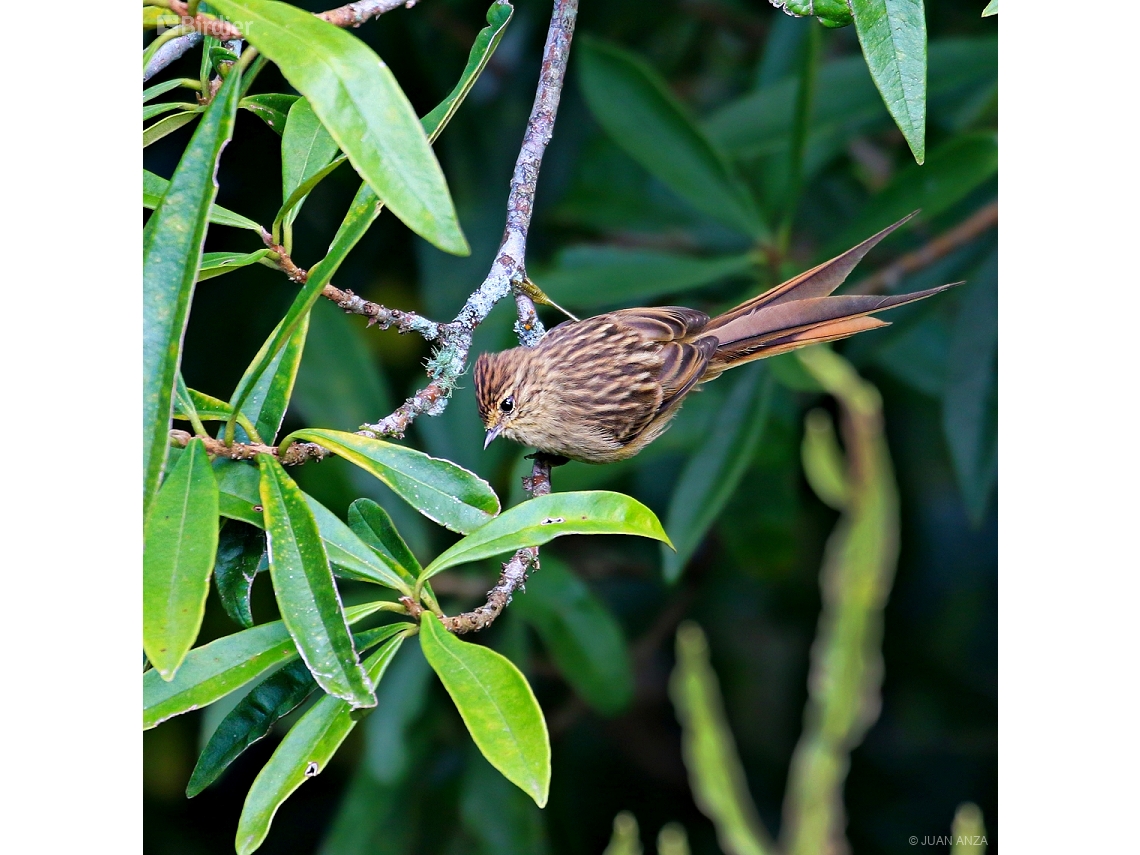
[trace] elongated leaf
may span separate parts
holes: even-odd
[[[549,791],[550,771],[550,744],[546,725],[542,712],[526,679],[512,662],[491,649],[464,642],[447,632],[433,614],[425,613],[422,619],[420,639],[425,656],[455,704],[475,743],[487,760],[509,780],[533,798],[538,807],[545,807]]]
[[[398,571],[405,579],[414,582],[422,569],[418,561],[401,536],[387,511],[377,503],[367,498],[361,498],[354,501],[348,509],[348,524],[352,531],[373,549],[383,555]]]
[[[445,251],[463,255],[470,251],[461,231],[442,172],[415,113],[390,70],[368,46],[354,36],[298,8],[270,0],[219,0],[215,5],[225,16],[246,22],[243,31],[250,43],[277,65],[287,80],[308,99],[314,112],[359,173],[396,216],[416,232]]]
[[[163,102],[156,104],[144,104],[143,111],[143,121],[146,121],[158,115],[176,110],[195,112],[198,109],[196,104],[177,102]]]
[[[202,751],[186,788],[187,797],[192,798],[218,779],[229,765],[251,745],[267,735],[273,724],[304,702],[318,687],[303,661],[298,658],[284,666],[268,677],[241,699],[219,724]],[[386,641],[395,635],[407,631],[408,623],[396,623],[356,635],[356,641],[360,649]]]
[[[299,96],[290,94],[270,93],[245,96],[240,100],[239,107],[249,110],[260,118],[280,136],[283,135],[289,110]]]
[[[315,442],[376,476],[402,498],[430,519],[454,531],[467,534],[491,520],[500,510],[499,500],[488,483],[469,471],[449,461],[435,458],[410,448],[341,431],[305,429],[292,434],[295,438]]]
[[[299,98],[290,108],[282,140],[282,199],[287,200],[303,183],[326,167],[337,153],[338,145],[318,119],[306,98]],[[292,223],[303,199],[296,203],[287,214],[282,208],[286,223]]]
[[[438,556],[424,571],[421,578],[426,579],[450,567],[513,551],[526,546],[537,546],[566,534],[628,534],[652,538],[667,543],[671,543],[653,512],[631,497],[608,491],[583,491],[579,492],[554,493],[528,500],[506,511]]]
[[[870,199],[866,206],[847,228],[839,232],[827,250],[836,250],[830,255],[823,253],[820,257],[830,257],[843,251],[877,230],[890,224],[919,207],[922,213],[906,226],[911,227],[938,215],[960,201],[996,174],[998,166],[998,146],[996,134],[987,131],[961,135],[933,151],[924,167],[913,166],[902,172],[878,194]]]
[[[292,331],[274,355],[269,356],[269,350],[278,339],[280,324],[272,333],[255,356],[239,383],[230,404],[231,410],[236,407],[253,423],[263,443],[273,443],[279,429],[290,399],[307,337],[309,320],[307,312],[299,318]],[[244,430],[239,429],[234,433],[238,441],[250,442]],[[250,381],[253,371],[258,371],[259,375],[256,380]]]
[[[143,129],[142,136],[142,148],[147,147],[196,119],[202,112],[196,109],[194,110],[186,110],[169,116]]]
[[[353,707],[371,707],[376,703],[359,662],[317,525],[302,493],[275,458],[261,453],[257,458],[261,475],[260,490],[266,525],[271,573],[276,597],[284,622],[315,679],[326,692],[351,703]]]
[[[703,125],[709,136],[725,153],[740,157],[752,157],[784,150],[790,141],[797,88],[796,79],[782,79],[759,88],[713,112]],[[843,137],[887,118],[882,101],[862,57],[845,57],[822,64],[818,74],[810,137],[813,142],[836,135]],[[932,41],[929,46],[929,84],[928,99],[932,102],[994,79],[997,71],[997,39],[985,38],[949,38]]]
[[[306,500],[319,527],[330,561],[341,571],[339,575],[358,580],[378,583],[410,594],[410,581],[406,581],[394,563],[390,564],[386,555],[379,554],[371,548],[335,515],[311,497],[306,495]]]
[[[759,364],[741,369],[732,391],[715,420],[712,432],[688,461],[674,489],[667,516],[667,527],[676,542],[675,551],[662,549],[663,574],[667,582],[675,581],[738,486],[752,459],[763,432],[771,399],[772,381],[765,366]]]
[[[143,231],[144,326],[143,333],[143,367],[144,503],[148,503],[160,480],[166,460],[173,391],[180,361],[182,341],[205,237],[207,215],[217,191],[215,173],[220,153],[232,133],[240,75],[235,74],[220,89],[186,149],[166,191]]]
[[[169,187],[169,182],[165,179],[144,169],[143,174],[143,208],[155,210]],[[261,229],[260,225],[253,221],[220,206],[212,204],[209,208],[208,221],[212,223],[246,229],[260,233]]]
[[[334,514],[310,496],[304,497],[317,525],[329,560],[344,578],[374,582],[409,594],[413,593],[410,584],[402,579],[398,572],[354,533]],[[213,464],[220,484],[219,510],[222,516],[246,522],[258,527],[265,527],[260,494],[260,481],[257,468],[247,463],[220,459]]]
[[[191,440],[156,495],[146,519],[144,540],[143,583],[143,646],[147,657],[166,681],[172,678],[197,637],[204,613],[218,540],[218,489],[203,442],[196,438]]]
[[[755,265],[755,259],[749,253],[709,258],[699,258],[649,250],[634,250],[608,246],[578,246],[560,251],[556,257],[554,267],[535,276],[535,280],[553,299],[567,306],[593,309],[609,305],[628,305],[634,302],[678,293],[746,272]]]
[[[585,584],[562,563],[544,554],[540,570],[529,577],[524,595],[516,596],[511,608],[534,628],[559,670],[574,689],[593,708],[604,714],[613,715],[625,708],[632,699],[634,686],[632,665],[621,629],[613,615]]]
[[[173,680],[165,682],[154,668],[143,674],[143,729],[149,729],[174,716],[203,707],[234,691],[278,664],[297,654],[297,649],[282,621],[275,621],[224,637],[190,651]],[[346,609],[345,614],[349,623],[355,623],[378,611],[381,601]]]
[[[671,94],[661,76],[638,57],[612,45],[584,38],[579,46],[580,78],[585,99],[595,117],[611,138],[639,163],[697,210],[751,237],[766,233],[766,227],[747,191],[677,99]]]
[[[179,78],[166,81],[147,88],[143,90],[142,97],[143,103],[181,86],[188,82],[197,85],[196,81],[191,80],[184,78]]]
[[[237,855],[245,855],[256,850],[264,840],[277,809],[299,786],[325,769],[329,760],[357,723],[350,705],[341,699],[328,695],[317,702],[290,730],[253,783],[243,806],[236,837]],[[398,635],[367,659],[364,666],[370,692],[380,682],[387,667],[403,642],[404,635]]]
[[[430,140],[449,122],[477,81],[503,36],[505,29],[513,14],[513,7],[507,3],[495,2],[489,8],[486,16],[487,26],[479,32],[470,50],[468,61],[458,83],[445,99],[421,120]]]
[[[775,852],[748,793],[747,782],[725,715],[716,676],[709,663],[707,643],[703,632],[695,623],[687,621],[679,629],[677,635],[677,664],[670,679],[669,691],[682,731],[682,751],[694,800],[699,808],[715,824],[719,846],[728,855],[767,855]]]
[[[925,14],[923,0],[850,0],[860,44],[870,72],[888,110],[906,139],[917,162],[921,165],[925,158],[926,92],[927,54]]]
[[[269,249],[261,249],[251,253],[223,252],[204,253],[198,275],[198,282],[216,277],[240,268],[254,264],[269,255]]]
[[[340,155],[310,175],[299,185],[292,192],[284,201],[275,220],[275,228],[282,222],[288,225],[293,223],[304,201],[312,189],[345,162],[346,156]]]
[[[999,0],[990,0],[990,1],[982,12],[982,17],[992,16],[998,14],[998,8]]]
[[[997,477],[997,453],[998,268],[995,250],[969,278],[953,330],[947,359],[949,368],[942,400],[942,422],[956,478],[968,513],[975,526],[981,523]]]
[[[263,569],[268,569],[265,534],[259,529],[237,520],[228,520],[219,534],[214,576],[216,588],[225,612],[239,625],[248,628],[254,625],[250,604],[252,586],[257,573]]]

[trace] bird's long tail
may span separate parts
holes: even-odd
[[[875,312],[914,302],[953,287],[956,283],[902,295],[832,295],[858,263],[875,245],[914,216],[916,211],[842,254],[710,320],[701,332],[717,336],[719,344],[704,377],[708,379],[731,367],[812,344],[842,339],[862,331],[887,326],[887,322],[869,316]]]

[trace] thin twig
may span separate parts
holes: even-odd
[[[871,294],[889,292],[906,276],[934,263],[996,225],[998,221],[998,202],[995,200],[973,214],[961,223],[914,251],[901,256],[893,262],[861,281],[846,292],[853,294]]]
[[[360,433],[378,438],[386,436],[401,437],[409,424],[420,414],[437,415],[443,411],[456,382],[464,371],[475,328],[486,318],[495,304],[514,290],[518,315],[515,328],[522,346],[535,346],[542,338],[544,330],[531,299],[515,289],[526,280],[525,253],[538,176],[544,151],[551,139],[577,14],[577,0],[556,0],[544,49],[540,79],[511,182],[504,235],[495,259],[485,280],[468,299],[452,323],[441,330],[441,341],[429,363],[431,382],[388,416],[374,424],[361,426]]]
[[[504,564],[498,583],[488,592],[485,604],[470,611],[454,616],[444,616],[441,621],[446,629],[455,634],[464,634],[481,630],[491,625],[511,601],[514,593],[523,587],[530,573],[539,570],[539,551],[537,547],[526,547],[518,550],[512,558]],[[531,498],[549,494],[551,490],[550,470],[557,460],[539,452],[535,456],[531,476],[523,479],[524,487]],[[403,597],[400,601],[414,618],[418,620],[424,609],[410,597]]]
[[[188,16],[188,4],[179,0],[170,0],[166,5],[174,14],[184,16],[182,23],[193,28],[195,32],[176,38],[158,50],[144,70],[144,83],[202,40],[203,34],[211,35],[225,41],[245,38],[240,29],[232,23],[201,13],[192,18]],[[401,7],[412,8],[419,0],[370,0],[370,2],[355,2],[319,13],[316,16],[338,27],[358,27],[369,19]]]
[[[209,454],[235,460],[250,460],[262,453],[276,456],[283,465],[299,465],[312,460],[321,460],[328,456],[330,452],[315,443],[297,442],[290,444],[284,455],[279,455],[278,447],[255,443],[243,443],[235,442],[227,446],[224,441],[206,436],[199,436]],[[171,444],[177,447],[185,447],[190,440],[196,438],[192,433],[173,428],[169,433]]]

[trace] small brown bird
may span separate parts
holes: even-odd
[[[589,463],[610,463],[631,457],[664,432],[689,392],[731,368],[811,344],[832,341],[888,325],[869,313],[910,303],[950,288],[952,284],[904,295],[883,296],[865,295],[830,296],[871,248],[915,214],[911,215],[840,255],[716,317],[684,307],[630,308],[562,324],[550,330],[538,346],[479,355],[473,374],[480,415],[487,432],[485,447],[499,435],[547,453]]]

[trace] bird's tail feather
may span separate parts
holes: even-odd
[[[872,313],[924,299],[961,283],[954,283],[904,295],[831,295],[872,247],[912,217],[913,213],[839,256],[740,305],[709,321],[701,333],[716,335],[719,345],[709,364],[705,379],[710,379],[730,367],[817,343],[839,340],[863,331],[886,326],[886,322],[870,317]]]

